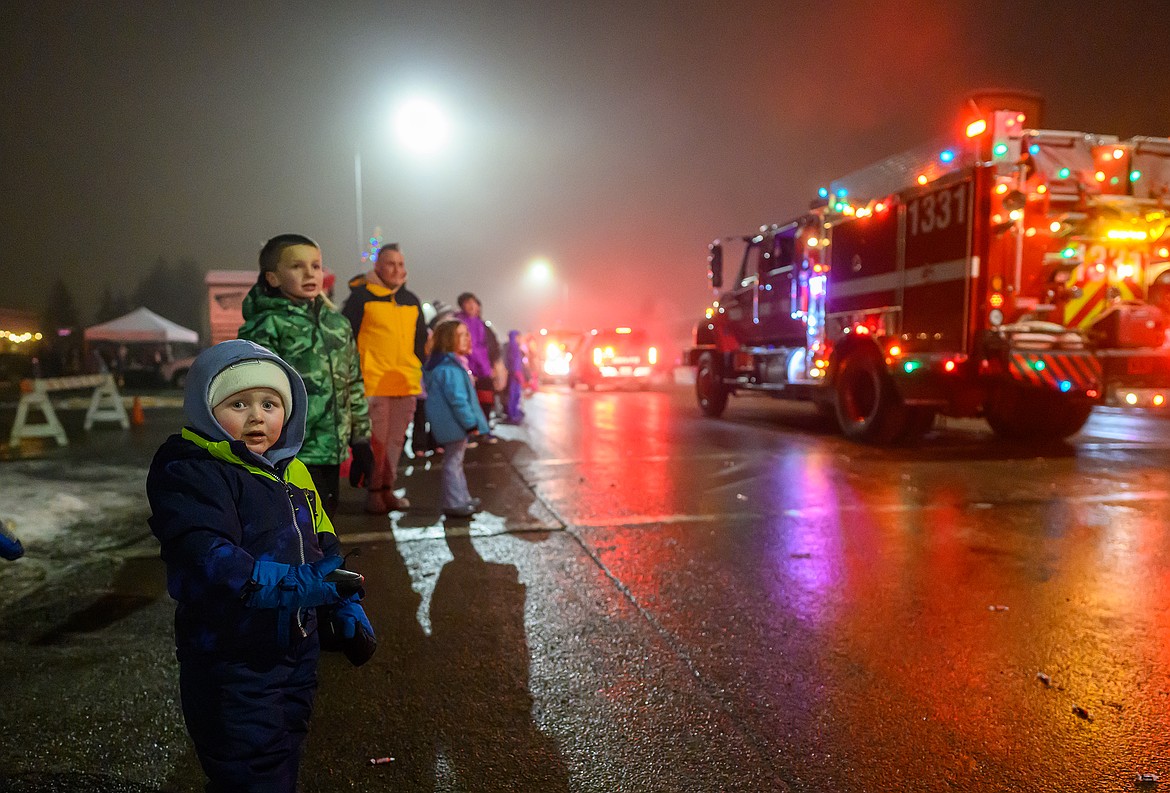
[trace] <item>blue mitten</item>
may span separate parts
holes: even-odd
[[[340,604],[324,610],[320,627],[322,648],[328,650],[342,651],[354,666],[360,666],[369,660],[376,650],[376,639],[370,622],[360,604],[361,594],[355,594],[343,600]]]
[[[359,602],[359,597],[355,595],[341,602],[334,611],[335,617],[341,628],[342,638],[347,639],[353,639],[356,635],[359,626],[373,639],[374,632],[366,614]]]
[[[324,580],[325,576],[341,566],[344,560],[341,556],[328,556],[314,563],[295,566],[269,561],[257,561],[254,566],[245,601],[246,605],[257,608],[276,608],[284,610],[307,608],[339,602],[341,598],[335,584]]]

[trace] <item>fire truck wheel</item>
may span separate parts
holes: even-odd
[[[1080,431],[1088,420],[1092,411],[1093,404],[1082,400],[1066,400],[1054,414],[1054,424],[1052,428],[1052,437],[1066,438]]]
[[[841,362],[836,378],[836,405],[838,422],[844,435],[852,441],[883,445],[899,441],[906,428],[907,410],[888,373],[877,356],[866,352],[854,352]]]
[[[717,418],[722,415],[726,407],[729,393],[722,381],[722,375],[721,368],[714,354],[706,351],[699,358],[696,376],[696,395],[700,409],[705,415]]]
[[[1011,382],[996,389],[989,397],[984,409],[986,419],[994,432],[1002,438],[1014,440],[1063,439],[1079,431],[1087,421],[1092,409],[1092,403],[1083,399],[1036,389],[1030,389]]]

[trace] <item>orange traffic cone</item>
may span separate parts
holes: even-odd
[[[135,396],[133,399],[131,414],[131,422],[133,426],[142,426],[145,422],[145,416],[140,397]]]

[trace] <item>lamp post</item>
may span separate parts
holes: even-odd
[[[543,290],[558,282],[561,299],[561,316],[558,320],[558,324],[563,326],[568,313],[569,301],[569,285],[567,280],[562,277],[558,278],[551,263],[545,258],[539,257],[530,261],[526,274],[526,279],[535,286]]]
[[[362,180],[360,150],[355,142],[354,151],[354,172],[355,194],[356,220],[357,239],[359,240],[359,257],[363,257],[366,244],[362,206]]]
[[[430,159],[446,148],[452,136],[452,123],[444,108],[433,98],[417,96],[401,102],[397,107],[392,118],[392,127],[397,148],[417,160]],[[362,192],[362,163],[359,143],[354,143],[354,176],[356,229],[359,242],[359,254],[364,258],[368,238],[364,226]]]

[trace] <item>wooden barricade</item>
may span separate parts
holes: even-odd
[[[22,387],[25,391],[18,404],[16,419],[9,438],[9,446],[19,446],[22,438],[33,437],[54,437],[59,445],[68,445],[67,435],[50,401],[49,394],[54,391],[94,389],[85,418],[84,427],[88,432],[97,421],[118,422],[124,429],[129,427],[129,419],[112,374],[103,374],[37,379],[23,382]],[[41,422],[30,421],[31,413],[39,410],[45,419]]]

